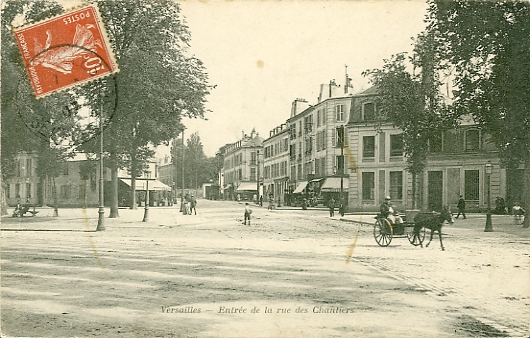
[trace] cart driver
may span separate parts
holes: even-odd
[[[385,218],[390,221],[391,224],[401,224],[403,223],[403,219],[399,216],[390,203],[390,196],[385,196],[385,201],[381,204],[380,209],[381,216]]]

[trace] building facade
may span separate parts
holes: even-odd
[[[99,201],[98,189],[99,185],[99,174],[95,162],[91,160],[84,154],[77,154],[72,158],[67,159],[62,165],[62,168],[57,177],[43,177],[39,176],[37,171],[38,161],[38,154],[21,152],[17,155],[14,175],[8,178],[5,184],[7,205],[14,206],[18,202],[39,206],[80,207],[93,207],[98,205]],[[106,179],[111,176],[105,175]]]
[[[330,198],[348,200],[348,173],[346,169],[349,165],[348,158],[344,153],[344,129],[348,123],[349,116],[352,100],[352,94],[337,95],[333,90],[333,86],[322,85],[318,103],[311,106],[304,100],[297,99],[293,103],[290,118],[286,121],[290,131],[290,168],[289,199],[293,205],[298,205],[302,199],[307,199],[313,204],[326,204]]]
[[[225,199],[236,200],[234,199],[248,200],[257,199],[263,192],[261,187],[262,183],[259,179],[262,175],[263,169],[263,140],[255,130],[253,129],[250,135],[243,134],[242,139],[232,144],[226,146],[224,150],[223,179],[223,187]]]
[[[285,204],[285,200],[286,192],[288,192],[289,174],[289,130],[286,124],[283,124],[270,131],[269,137],[263,141],[263,196],[264,201],[268,201],[272,198],[279,206]]]
[[[434,139],[429,141],[429,151],[426,168],[417,180],[416,200],[421,202],[414,207],[424,210],[439,210],[444,206],[451,206],[454,210],[460,195],[464,196],[468,210],[473,211],[486,210],[489,192],[491,204],[498,197],[506,198],[507,194],[506,188],[507,182],[506,170],[501,167],[497,149],[488,136],[469,118],[463,118],[457,129],[442,132]],[[406,159],[404,154],[401,130],[395,128],[389,123],[376,122],[378,114],[376,104],[377,92],[373,87],[352,97],[352,103],[347,131],[347,155],[350,159],[349,202],[349,211],[377,211],[385,196],[389,196],[399,210],[413,209],[412,176],[406,169]]]

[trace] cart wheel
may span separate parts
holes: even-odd
[[[393,230],[392,226],[388,220],[384,219],[379,219],[375,221],[373,233],[375,239],[379,246],[386,247],[391,243],[393,235]]]
[[[426,228],[424,227],[422,227],[418,232],[417,234],[413,231],[409,233],[407,233],[407,237],[410,243],[415,246],[418,246],[422,244],[424,240],[426,232]]]

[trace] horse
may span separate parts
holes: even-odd
[[[419,231],[424,227],[431,230],[430,239],[426,246],[428,247],[433,238],[434,232],[437,231],[439,236],[440,243],[442,251],[446,250],[445,249],[442,240],[442,228],[445,221],[450,222],[448,223],[453,224],[453,217],[449,207],[444,207],[441,213],[432,212],[434,213],[420,213],[414,217],[414,233],[419,235]],[[423,247],[423,242],[420,246]]]

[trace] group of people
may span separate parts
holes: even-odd
[[[197,201],[193,194],[191,195],[187,194],[186,196],[182,197],[181,198],[181,212],[185,215],[192,215],[192,213],[197,214],[196,209]]]

